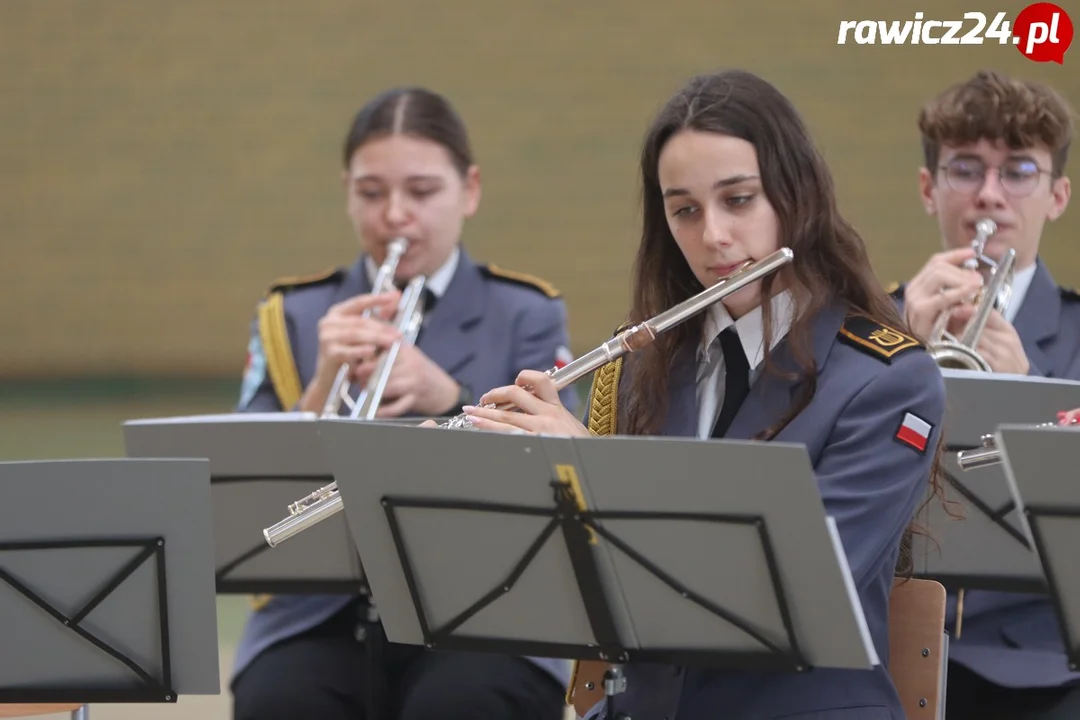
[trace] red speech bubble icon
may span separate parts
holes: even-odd
[[[1028,6],[1021,11],[1016,18],[1013,31],[1013,41],[1022,55],[1035,62],[1047,62],[1052,61],[1062,65],[1064,54],[1069,48],[1073,39],[1074,31],[1071,19],[1067,12],[1055,4],[1047,2],[1038,2]]]

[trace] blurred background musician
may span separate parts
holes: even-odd
[[[349,363],[354,390],[365,386],[377,355],[393,342],[396,332],[384,321],[360,317],[366,308],[376,307],[392,318],[399,292],[371,295],[372,281],[392,239],[405,236],[410,242],[394,277],[402,283],[419,274],[426,274],[431,295],[416,345],[402,345],[380,407],[379,417],[455,415],[479,391],[512,381],[521,369],[550,369],[569,352],[565,304],[556,289],[538,279],[475,263],[461,246],[462,225],[478,210],[482,185],[464,124],[446,98],[420,87],[391,90],[371,100],[356,116],[345,141],[343,182],[347,214],[363,250],[352,266],[313,277],[275,282],[253,323],[239,411],[261,412],[299,409],[320,413],[341,363]],[[570,663],[560,660],[426,651],[420,647],[385,644],[381,626],[371,619],[369,600],[359,595],[295,595],[266,597],[249,618],[238,649],[232,686],[236,720],[316,718],[327,720],[421,719],[556,720],[561,717]],[[573,405],[576,397],[568,390],[565,400]]]
[[[1070,183],[1064,169],[1073,133],[1073,111],[1059,94],[1045,85],[984,71],[940,93],[922,109],[918,121],[926,163],[918,176],[921,199],[928,214],[936,216],[944,250],[932,256],[911,281],[893,293],[914,332],[926,340],[940,313],[951,313],[948,330],[957,336],[973,315],[973,305],[961,301],[974,295],[982,280],[976,271],[962,268],[963,260],[974,257],[971,245],[977,220],[989,216],[998,226],[986,244],[985,254],[997,261],[1008,247],[1017,251],[1012,295],[1004,315],[994,309],[975,349],[994,371],[1080,380],[1080,295],[1058,286],[1039,254],[1044,226],[1062,216],[1070,198]],[[1080,673],[1070,672],[1051,602],[1043,595],[967,590],[963,596],[961,637],[951,637],[947,700],[949,720],[1004,718],[1080,718]],[[957,595],[950,593],[946,628],[954,631],[957,620]]]
[[[794,106],[770,84],[748,72],[730,71],[693,79],[665,105],[649,131],[641,155],[643,222],[633,281],[631,323],[644,321],[701,291],[750,260],[760,260],[784,246],[795,252],[791,265],[724,298],[708,310],[661,335],[646,348],[597,370],[619,389],[590,398],[589,420],[620,434],[773,440],[806,444],[827,513],[835,518],[877,654],[888,658],[888,601],[895,575],[911,563],[901,552],[938,457],[946,396],[939,369],[920,344],[909,336],[891,299],[876,280],[861,238],[837,210],[831,175]],[[870,670],[817,669],[802,674],[675,667],[632,662],[624,667],[629,686],[618,702],[618,711],[635,720],[711,720],[715,718],[898,719],[904,716],[895,687],[884,665]],[[524,370],[517,383],[486,392],[480,403],[511,403],[519,412],[473,407],[465,408],[479,429],[585,436],[591,431],[562,406],[550,377]],[[896,429],[910,422],[923,433],[921,443],[905,441]],[[598,707],[588,713],[592,720],[607,717]]]

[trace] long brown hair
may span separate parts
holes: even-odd
[[[683,130],[717,133],[746,140],[756,149],[763,190],[779,219],[780,244],[794,250],[794,261],[762,282],[762,297],[771,297],[774,283],[781,280],[800,310],[788,333],[787,342],[799,373],[803,391],[777,425],[766,430],[759,439],[769,440],[808,405],[816,389],[817,368],[813,364],[811,329],[817,314],[828,305],[839,301],[853,312],[910,334],[894,303],[874,275],[863,239],[838,210],[833,179],[802,118],[788,99],[768,82],[746,71],[730,70],[694,77],[663,106],[648,131],[641,152],[642,233],[633,273],[630,322],[644,321],[703,289],[676,243],[667,222],[658,172],[660,154],[670,137]],[[703,314],[660,336],[652,346],[628,358],[634,390],[622,401],[621,432],[646,435],[659,433],[668,409],[669,377],[679,351],[700,339],[704,321]],[[763,303],[766,371],[776,372],[767,338],[772,337],[770,303]],[[938,495],[937,468],[942,446],[939,442],[930,483]]]

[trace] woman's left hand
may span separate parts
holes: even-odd
[[[564,436],[586,436],[590,434],[580,421],[563,406],[554,382],[546,373],[526,369],[520,373],[514,385],[497,388],[488,392],[479,399],[479,405],[512,405],[513,409],[503,410],[468,405],[462,409],[477,429],[509,433],[519,433]]]

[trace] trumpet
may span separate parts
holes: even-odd
[[[600,346],[560,368],[553,368],[547,371],[559,391],[608,363],[626,354],[636,352],[650,345],[661,334],[697,315],[724,298],[776,271],[793,260],[794,254],[790,248],[783,248],[759,261],[747,261],[740,268],[708,288],[652,318],[624,330]],[[343,504],[335,482],[290,506],[291,515],[263,532],[268,544],[272,546],[342,511]],[[461,414],[434,427],[444,429],[475,430],[467,415]]]
[[[411,281],[404,290],[396,311],[394,322],[402,336],[381,358],[367,385],[360,393],[356,401],[350,397],[349,364],[344,362],[339,369],[324,405],[321,417],[339,416],[342,403],[348,407],[352,419],[374,419],[391,369],[403,342],[414,343],[423,319],[423,310],[419,304],[427,279],[423,276],[418,276]],[[401,258],[407,250],[408,241],[404,238],[397,238],[388,245],[386,257],[380,267],[374,280],[372,292],[376,294],[387,292],[394,287],[394,277]],[[363,317],[374,317],[374,308],[364,311]]]
[[[987,433],[980,438],[981,445],[974,449],[957,452],[957,462],[960,468],[965,472],[980,468],[998,465],[1003,461],[1003,454],[1001,449],[997,447],[995,436]],[[1063,427],[1062,423],[1048,422],[1035,425],[1036,429],[1056,427]],[[1077,419],[1072,419],[1069,425],[1079,424]]]
[[[938,317],[927,344],[929,352],[939,366],[943,368],[992,372],[991,368],[984,358],[975,350],[992,310],[1005,312],[1011,298],[1016,250],[1009,248],[999,263],[984,254],[986,241],[997,231],[997,224],[991,219],[985,218],[976,222],[976,237],[971,241],[977,257],[965,262],[966,269],[981,270],[988,276],[982,290],[975,296],[976,311],[959,339],[945,331],[950,314],[947,310]]]
[[[349,405],[351,419],[370,420],[375,418],[394,364],[403,344],[414,344],[424,317],[422,302],[427,278],[421,275],[412,279],[403,291],[396,310],[394,325],[401,335],[381,356],[367,384],[354,402],[349,394],[350,385],[348,381],[350,366],[344,362],[337,374],[321,414],[322,418],[339,416],[342,403]],[[289,516],[263,531],[265,541],[274,548],[307,526],[297,521],[305,518],[320,517],[327,507],[327,501],[337,496],[336,481],[287,506]],[[392,286],[397,266],[407,247],[407,240],[399,237],[388,245],[387,255],[377,273],[373,288],[374,293],[387,292]],[[373,317],[373,310],[366,310],[363,317]]]

